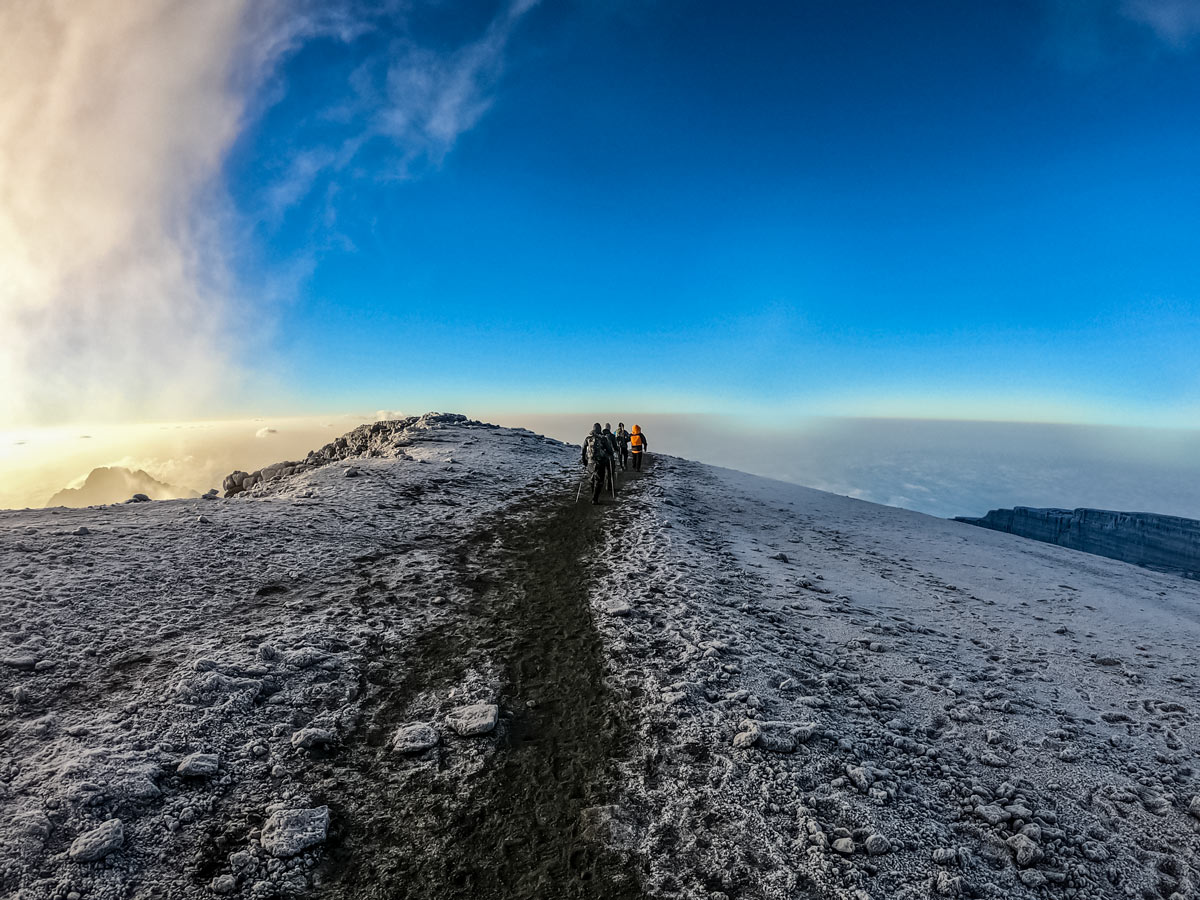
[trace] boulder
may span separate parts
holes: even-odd
[[[115,817],[105,822],[98,827],[77,837],[69,849],[70,859],[80,862],[92,862],[103,858],[121,847],[124,841],[123,822]]]
[[[439,741],[439,735],[432,725],[428,723],[413,723],[399,727],[392,738],[392,749],[401,753],[420,753],[437,745]]]
[[[447,716],[447,722],[456,733],[462,736],[474,736],[481,735],[491,732],[497,724],[499,712],[498,707],[494,704],[484,704],[480,703],[456,708]]]
[[[264,823],[261,833],[261,843],[265,851],[275,858],[286,858],[294,856],[325,840],[329,822],[329,807],[322,806],[317,808],[284,809],[273,812]]]

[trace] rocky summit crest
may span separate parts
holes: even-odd
[[[251,472],[236,470],[224,478],[222,486],[226,499],[244,492],[259,484],[318,468],[335,462],[358,458],[392,458],[400,456],[418,433],[425,434],[438,427],[449,425],[465,425],[496,428],[460,414],[430,412],[423,415],[364,424],[318,449],[309,452],[305,459],[296,461],[281,461]]]

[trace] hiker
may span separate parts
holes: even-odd
[[[582,453],[582,462],[587,468],[592,488],[592,505],[598,504],[600,495],[605,483],[609,466],[610,454],[610,447],[607,439],[603,434],[600,424],[596,422],[583,442]]]
[[[602,433],[608,443],[610,453],[609,462],[609,467],[608,482],[614,495],[616,494],[616,472],[620,451],[620,446],[616,437],[612,431],[610,423],[605,423]]]
[[[634,424],[632,428],[632,433],[630,437],[631,447],[631,451],[633,458],[633,467],[635,471],[641,471],[642,461],[643,455],[648,448],[648,443],[639,425]]]
[[[618,423],[618,430],[615,435],[619,446],[620,460],[620,466],[622,470],[627,470],[628,464],[630,434],[625,428],[624,423]]]

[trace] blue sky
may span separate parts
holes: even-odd
[[[190,130],[199,172],[212,159],[218,168],[183,194],[189,218],[217,222],[226,242],[211,270],[225,272],[180,320],[183,331],[209,310],[243,341],[214,344],[253,375],[234,395],[255,397],[252,413],[364,409],[565,410],[594,407],[772,415],[878,415],[1193,426],[1200,409],[1200,227],[1200,0],[1025,0],[1011,3],[911,2],[443,2],[325,4],[246,5],[235,50],[215,26],[163,65],[241,87],[241,95],[198,98],[186,78],[138,78],[143,91],[176,90],[152,108],[188,110],[159,124],[161,133],[224,103],[237,113]],[[193,245],[190,233],[150,256],[175,273]],[[176,355],[150,335],[124,357],[164,356],[164,380]],[[124,210],[149,190],[131,175],[128,191],[100,199]],[[158,381],[141,369],[117,391],[124,398]],[[128,30],[113,40],[114,53],[130,53]],[[190,344],[179,360],[215,358]],[[163,169],[180,155],[171,143],[160,152]],[[196,21],[180,21],[181,34],[199,33]],[[130,146],[118,128],[113,147]]]
[[[1065,23],[1046,5],[927,3],[660,3],[605,16],[587,5],[534,8],[514,27],[484,115],[434,158],[417,158],[404,181],[384,181],[407,149],[384,142],[318,179],[307,198],[261,232],[272,260],[317,251],[315,269],[281,323],[280,349],[331,403],[368,392],[429,393],[491,405],[569,407],[583,399],[698,411],[743,409],[1183,424],[1200,400],[1196,339],[1200,334],[1200,175],[1200,56],[1190,34],[1175,42],[1120,10],[1097,4],[1093,18]],[[282,74],[285,94],[234,159],[230,171],[249,209],[257,186],[272,183],[264,149],[303,132],[313,102],[342,103],[341,77],[387,38],[371,33],[348,45],[315,44],[295,56]],[[501,11],[491,4],[463,17],[444,9],[407,27],[433,47],[473,41]]]
[[[561,408],[603,399],[652,408],[887,414],[1184,424],[1200,397],[1195,341],[1200,331],[1200,176],[1200,57],[1190,31],[1174,41],[1120,7],[1095,4],[1093,16],[1064,23],[1052,4],[671,3],[601,12],[591,4],[533,7],[515,24],[486,89],[488,107],[473,125],[429,153],[402,140],[374,138],[349,161],[326,167],[296,204],[267,217],[258,232],[269,264],[310,257],[314,267],[280,321],[277,347],[312,399],[335,405],[363,396],[430,396],[491,406]],[[397,26],[384,20],[354,41],[317,40],[296,54],[280,73],[279,98],[230,157],[229,173],[240,207],[251,216],[279,182],[279,158],[313,146],[334,150],[360,133],[367,109],[318,125],[322,109],[346,104],[346,76],[372,58],[384,72],[397,43],[417,42],[445,55],[480,38],[504,7],[453,5],[429,9]]]

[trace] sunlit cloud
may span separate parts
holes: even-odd
[[[251,227],[239,218],[223,184],[224,164],[252,117],[261,112],[263,88],[289,54],[317,35],[351,42],[397,12],[353,3],[287,3],[282,0],[224,0],[212,3],[159,0],[125,3],[48,1],[0,5],[0,213],[0,413],[0,421],[11,424],[160,417],[235,409],[258,373],[247,362],[268,329],[272,313],[257,284],[253,298],[237,278],[237,265]],[[359,136],[340,147],[295,147],[292,170],[267,191],[281,209],[305,196],[321,172],[346,166],[363,140],[381,136],[395,143],[402,167],[421,157],[438,161],[487,109],[509,34],[532,2],[525,0],[505,9],[478,40],[446,53],[399,46],[381,63],[387,88],[378,96],[361,96]],[[286,278],[304,278],[303,260]]]
[[[7,386],[0,399],[0,415],[9,422],[163,413],[174,407],[195,408],[233,386],[232,362],[239,339],[232,312],[237,292],[229,271],[235,224],[218,180],[220,166],[241,127],[247,99],[297,27],[267,12],[276,6],[249,2],[195,3],[149,0],[140,3],[56,2],[0,6],[0,82],[0,295],[0,378]]]

